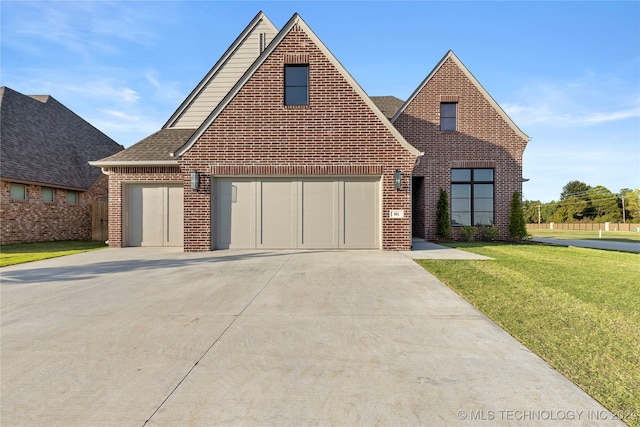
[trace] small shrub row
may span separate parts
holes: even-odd
[[[493,241],[497,239],[499,234],[499,230],[497,226],[493,225],[494,226],[481,226],[479,230],[476,226],[466,226],[462,227],[460,235],[460,240],[465,241],[473,241],[476,237],[479,231],[479,236],[480,240],[487,241]]]

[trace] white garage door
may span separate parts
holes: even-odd
[[[281,249],[297,248],[304,249],[334,249],[341,248],[364,249],[378,249],[380,245],[380,199],[379,178],[293,178],[289,179],[245,178],[217,178],[215,187],[214,202],[215,227],[213,231],[216,248],[222,249],[227,248],[246,249],[250,248]]]
[[[125,228],[126,246],[183,246],[183,189],[182,184],[129,184],[126,189],[127,193],[127,204],[124,208],[125,222]]]

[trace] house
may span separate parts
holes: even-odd
[[[11,243],[76,239],[92,239],[92,223],[91,208],[94,201],[107,201],[108,180],[100,171],[86,163],[114,154],[124,148],[50,96],[27,96],[6,87],[0,87],[0,190],[0,243],[5,244]]]
[[[425,154],[413,172],[412,184],[413,194],[413,236],[429,239],[436,239],[435,228],[436,221],[435,208],[441,187],[449,193],[452,238],[459,237],[462,225],[484,226],[495,225],[499,228],[501,238],[507,238],[511,198],[514,192],[522,193],[522,160],[523,152],[530,138],[522,132],[461,62],[453,52],[449,51],[396,113],[391,120],[406,140]]]
[[[422,87],[405,103],[393,97],[369,97],[297,13],[279,31],[260,11],[160,130],[125,150],[90,164],[100,167],[109,178],[109,241],[111,246],[180,246],[186,251],[206,251],[214,249],[361,249],[410,250],[412,235],[412,185],[430,187],[425,174],[411,178],[424,162],[422,147],[434,148],[411,132],[412,113],[419,122]],[[430,206],[419,208],[414,207],[425,223]],[[480,157],[495,162],[493,148]],[[441,156],[453,155],[446,146]]]

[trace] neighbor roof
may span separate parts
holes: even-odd
[[[400,109],[396,113],[391,120],[392,124],[396,120],[421,91],[448,59],[452,59],[455,63],[469,79],[472,83],[483,95],[490,103],[494,108],[512,128],[518,135],[527,141],[531,138],[523,132],[485,89],[454,53],[452,50],[449,50],[413,93]]]
[[[392,96],[371,96],[370,98],[374,103],[383,113],[390,120],[403,105],[404,101],[396,97]]]
[[[120,145],[50,96],[42,95],[27,96],[6,87],[0,87],[0,176],[3,180],[84,191],[89,189],[100,175],[100,170],[91,166],[86,162],[103,158],[124,149]]]

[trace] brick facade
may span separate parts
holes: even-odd
[[[388,250],[406,250],[410,248],[411,236],[410,226],[411,222],[410,177],[416,157],[400,144],[393,134],[305,32],[297,24],[284,38],[194,145],[179,160],[181,170],[187,175],[191,171],[198,171],[201,176],[200,191],[194,191],[185,185],[184,202],[184,251],[211,250],[211,176],[216,174],[241,176],[370,175],[382,176],[382,248]],[[309,63],[309,106],[283,106],[284,64],[300,62]],[[394,184],[394,172],[397,168],[405,173],[401,192],[396,190]],[[390,219],[388,213],[390,209],[404,209],[405,217],[401,219]]]
[[[412,101],[396,119],[393,123],[407,141],[425,153],[414,171],[414,215],[420,216],[414,223],[414,235],[428,239],[435,239],[435,210],[440,188],[444,188],[450,196],[451,168],[494,168],[494,206],[495,224],[500,228],[500,238],[508,238],[510,200],[514,191],[522,192],[522,155],[528,140],[519,133],[492,104],[490,100],[469,77],[453,58],[449,56]],[[458,102],[457,131],[440,131],[440,102]],[[452,237],[459,238],[460,227],[452,227]]]
[[[54,200],[50,202],[42,201],[42,186],[32,184],[26,185],[26,200],[12,200],[10,194],[11,182],[5,181],[0,182],[0,244],[65,240],[90,240],[92,236],[91,211],[93,201],[107,201],[108,177],[100,176],[88,191],[78,192],[78,203],[67,203],[67,190],[61,189],[54,189]]]

